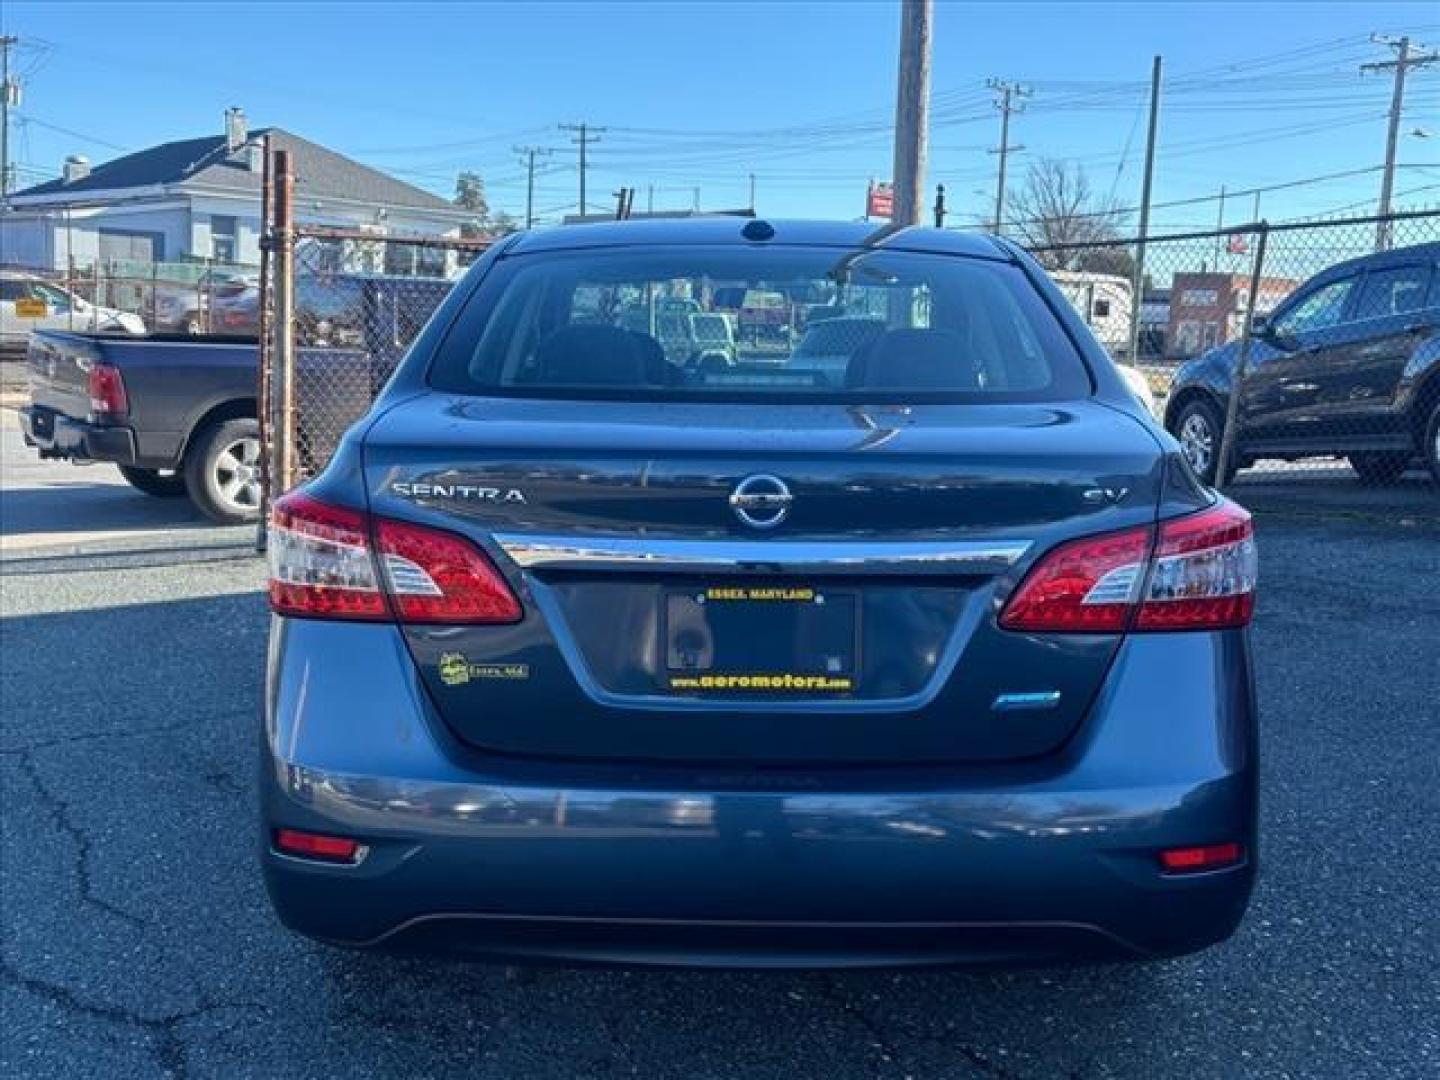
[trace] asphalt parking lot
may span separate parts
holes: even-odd
[[[180,509],[124,492],[66,492],[83,475],[10,472],[4,499],[37,487],[5,515],[0,634],[0,767],[3,771],[3,966],[0,1071],[19,1077],[603,1077],[1420,1077],[1440,1074],[1440,753],[1440,503],[1420,489],[1389,503],[1350,505],[1339,485],[1309,494],[1255,488],[1264,585],[1256,627],[1265,760],[1263,872],[1253,909],[1235,940],[1196,957],[1143,966],[928,974],[738,974],[540,970],[516,978],[493,966],[369,957],[330,950],[287,935],[269,913],[254,860],[253,767],[266,627],[260,564],[246,530],[191,530]],[[53,507],[89,499],[122,507],[109,534],[48,529]]]

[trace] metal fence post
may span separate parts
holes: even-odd
[[[260,249],[259,322],[257,329],[259,359],[257,385],[257,416],[261,449],[259,464],[261,484],[260,519],[257,527],[256,551],[265,552],[268,541],[268,518],[272,494],[273,458],[274,449],[270,410],[273,356],[273,321],[270,308],[273,265],[272,229],[274,210],[271,136],[265,135],[262,141],[262,190],[259,245]]]
[[[1232,377],[1215,474],[1215,487],[1227,486],[1229,478],[1228,471],[1235,452],[1239,424],[1243,422],[1241,407],[1252,346],[1252,327],[1259,302],[1269,229],[1268,222],[1262,221],[1255,226],[1259,234],[1252,266],[1248,303],[1243,326],[1242,336]]]
[[[274,253],[272,290],[273,294],[273,368],[271,374],[271,430],[275,448],[273,480],[276,494],[286,492],[293,487],[296,479],[295,410],[294,264],[295,244],[293,217],[294,179],[290,151],[280,149],[274,155],[273,185],[274,231],[272,240]]]

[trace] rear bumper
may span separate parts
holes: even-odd
[[[1176,955],[1228,937],[1243,915],[1255,874],[1256,767],[1248,647],[1244,633],[1156,636],[1128,641],[1084,729],[1063,752],[1043,761],[970,770],[885,769],[768,772],[550,764],[481,757],[453,742],[429,705],[401,639],[391,627],[275,620],[261,773],[264,877],[284,923],[312,937],[351,946],[570,962],[797,967],[1043,962]],[[357,837],[368,851],[353,868],[311,863],[276,854],[268,842],[278,826]],[[1248,859],[1234,868],[1187,876],[1160,873],[1158,849],[1239,840]]]
[[[135,432],[127,426],[100,426],[76,420],[64,414],[37,406],[26,406],[18,411],[24,441],[39,450],[41,457],[110,462],[132,466],[137,460]]]

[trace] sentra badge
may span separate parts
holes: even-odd
[[[448,499],[480,502],[523,503],[527,501],[521,490],[476,485],[396,481],[390,484],[391,492],[404,498],[419,499]]]

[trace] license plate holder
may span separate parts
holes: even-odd
[[[708,584],[667,590],[662,595],[661,673],[665,689],[675,693],[735,696],[843,696],[855,693],[860,664],[861,601],[858,592],[806,586]]]

